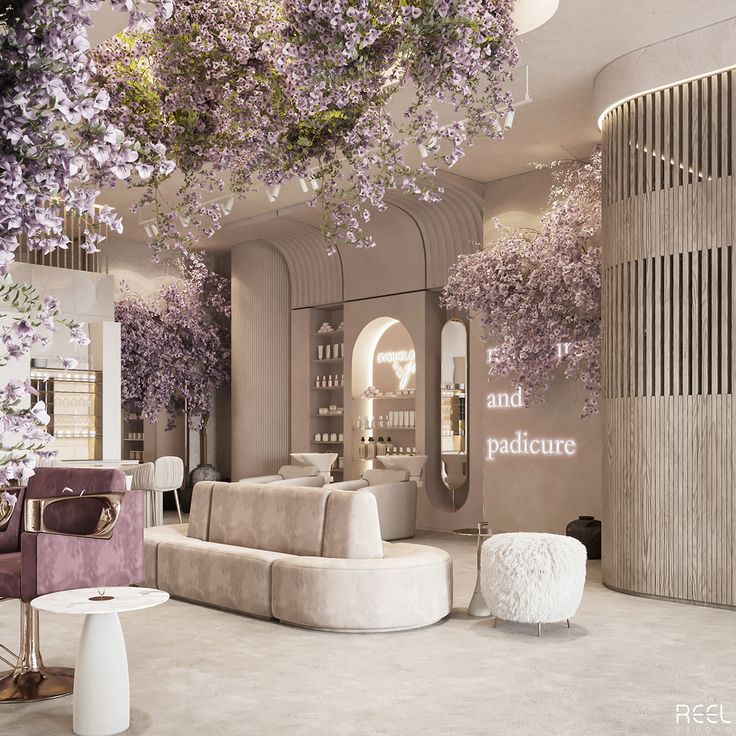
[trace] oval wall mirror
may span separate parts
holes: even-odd
[[[449,490],[452,510],[458,510],[454,494],[467,482],[468,472],[468,450],[466,408],[467,404],[468,367],[467,363],[468,343],[468,333],[465,323],[455,317],[447,321],[443,327],[441,335],[441,383],[440,387],[441,419],[440,437],[441,445],[441,474],[444,485]]]

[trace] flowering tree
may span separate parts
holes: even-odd
[[[162,410],[169,414],[167,429],[173,428],[175,417],[187,411],[190,427],[200,430],[206,424],[215,390],[229,381],[230,372],[229,323],[230,309],[227,281],[204,268],[198,258],[185,263],[182,277],[162,286],[157,299],[148,301],[126,290],[116,305],[116,319],[121,323],[122,343],[122,387],[123,409],[127,417],[142,415],[154,423]]]
[[[386,189],[395,188],[432,201],[442,193],[433,187],[434,159],[452,166],[463,154],[464,144],[477,135],[500,137],[511,100],[502,87],[517,59],[512,16],[513,0],[467,0],[266,0],[246,3],[239,0],[178,0],[170,18],[158,21],[150,32],[124,33],[94,52],[97,71],[92,82],[113,95],[109,108],[125,135],[140,141],[143,151],[163,144],[184,177],[175,204],[167,201],[161,186],[168,173],[154,167],[145,179],[141,205],[151,205],[159,222],[154,248],[178,247],[193,240],[198,226],[210,234],[218,225],[218,212],[202,203],[205,192],[222,187],[225,172],[234,191],[248,191],[260,181],[271,188],[297,176],[317,190],[314,200],[322,206],[324,234],[331,249],[342,241],[365,247],[374,244],[361,228],[370,218],[370,208],[383,209]],[[409,164],[406,150],[407,140],[416,144],[429,159],[415,167]],[[443,108],[453,115],[454,124],[439,124]],[[395,94],[400,88],[412,90],[402,97]]]
[[[540,231],[503,229],[503,237],[483,250],[469,255],[461,255],[450,273],[443,295],[444,305],[477,314],[481,319],[486,340],[498,340],[490,362],[490,375],[508,376],[514,385],[522,387],[526,404],[540,403],[558,367],[563,366],[565,378],[580,381],[587,391],[582,415],[597,413],[600,388],[600,320],[601,254],[593,239],[601,224],[601,153],[595,149],[589,161],[575,161],[556,176],[556,183],[551,192],[549,208],[542,214]],[[569,352],[560,356],[558,343],[570,343]]]

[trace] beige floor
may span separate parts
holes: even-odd
[[[447,622],[424,630],[396,634],[350,635],[310,632],[175,601],[155,609],[122,615],[130,662],[132,709],[131,734],[243,736],[482,736],[563,734],[567,736],[736,734],[736,616],[735,612],[653,601],[617,594],[601,587],[599,563],[590,563],[585,597],[569,632],[564,625],[544,627],[541,641],[532,627],[504,623],[494,630],[487,620],[468,619],[462,612],[474,584],[474,550],[471,541],[435,534],[422,534],[416,541],[448,548],[455,560],[455,612]],[[41,704],[0,706],[0,734],[51,736],[71,733],[72,701],[66,698]],[[72,664],[82,621],[78,617],[42,614],[43,650],[48,664]],[[676,703],[723,703],[733,726],[675,726]],[[0,639],[14,646],[17,635],[17,602],[0,602]]]

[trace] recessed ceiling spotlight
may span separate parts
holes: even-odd
[[[309,184],[305,178],[303,177],[299,177],[299,182],[302,192],[307,193],[309,192]]]
[[[512,109],[507,112],[504,119],[503,126],[504,130],[510,130],[513,126],[515,111]]]

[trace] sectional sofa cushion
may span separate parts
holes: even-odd
[[[203,541],[187,537],[182,528],[178,534],[170,534],[157,545],[157,567],[155,587],[172,592],[178,597],[193,601],[205,601],[210,605],[263,617],[272,617],[271,593],[271,567],[276,560],[291,557],[282,553]]]
[[[384,544],[383,558],[363,560],[302,557],[289,557],[275,562],[272,571],[272,614],[283,622],[306,627],[347,632],[400,630],[430,625],[447,616],[452,606],[452,564],[450,556],[443,550],[415,544]]]

